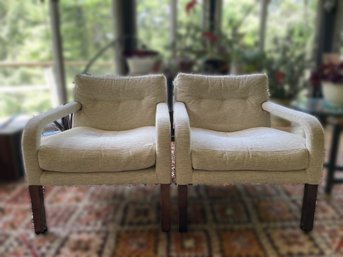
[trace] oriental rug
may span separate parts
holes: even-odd
[[[161,233],[159,222],[159,186],[137,186],[45,187],[45,199],[49,231],[46,235],[36,236],[33,230],[31,209],[27,189],[24,182],[0,185],[0,256],[7,257],[18,256],[74,256],[153,257],[157,256],[190,257],[216,256],[221,257],[257,257],[268,256],[272,257],[301,256],[343,256],[343,186],[335,186],[331,198],[327,198],[320,187],[314,232],[305,235],[299,228],[300,212],[303,190],[303,186],[285,185],[189,186],[189,233],[178,233],[177,218],[176,186],[172,186],[173,214],[171,233]]]

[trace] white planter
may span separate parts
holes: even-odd
[[[129,74],[132,75],[143,75],[151,73],[156,73],[160,71],[155,69],[157,64],[158,64],[159,60],[158,56],[147,56],[145,57],[133,57],[127,58],[128,68],[129,66]]]
[[[333,105],[339,106],[343,106],[343,83],[337,84],[336,84],[329,82],[323,82],[322,85],[322,89],[324,97],[324,99],[331,103]]]

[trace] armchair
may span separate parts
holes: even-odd
[[[324,139],[323,130],[318,120],[310,115],[283,107],[268,101],[268,81],[266,75],[260,74],[233,76],[210,76],[186,74],[179,74],[174,82],[175,90],[174,121],[175,125],[176,163],[176,182],[178,186],[179,216],[179,231],[187,231],[187,185],[196,184],[213,184],[220,185],[240,183],[290,183],[305,184],[300,228],[307,232],[312,230],[316,200],[317,188],[321,178],[324,154]],[[270,126],[270,113],[298,124],[303,128],[305,133],[304,137],[272,128]]]
[[[32,206],[34,226],[36,234],[47,232],[46,218],[42,185],[80,185],[119,184],[161,184],[161,225],[163,231],[168,231],[170,227],[170,188],[171,178],[170,171],[171,167],[170,140],[171,135],[169,114],[166,102],[166,78],[162,75],[141,76],[133,77],[98,77],[86,75],[77,75],[75,81],[75,101],[32,118],[27,125],[24,131],[22,145],[24,163]],[[73,112],[73,128],[57,134],[41,138],[41,133],[47,124],[65,116]]]

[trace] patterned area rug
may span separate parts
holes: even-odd
[[[177,233],[176,187],[172,186],[173,208],[172,229],[170,233],[161,233],[159,222],[159,186],[104,186],[82,187],[46,187],[45,194],[49,231],[47,235],[36,236],[33,231],[30,205],[26,185],[22,182],[14,184],[0,185],[0,256],[8,257],[17,256],[75,256],[152,257],[156,256],[189,257],[216,256],[220,257],[299,256],[343,256],[343,186],[335,186],[331,199],[326,199],[321,186],[317,208],[315,230],[310,234],[304,234],[299,228],[300,210],[303,188],[299,186],[284,185],[280,186],[229,186],[223,187],[197,186],[189,187],[189,233]]]

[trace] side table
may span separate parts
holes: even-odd
[[[306,99],[296,100],[291,103],[291,107],[298,110],[311,114],[317,117],[324,124],[328,123],[333,125],[333,132],[330,146],[330,150],[328,162],[324,165],[327,169],[327,173],[325,189],[325,193],[330,194],[334,185],[343,183],[343,179],[335,178],[335,171],[343,171],[343,167],[337,165],[337,158],[339,151],[339,142],[343,124],[343,107],[334,106],[327,102],[323,99],[313,98],[308,98]]]
[[[20,178],[24,175],[24,171],[21,152],[21,138],[23,129],[25,125],[30,118],[26,116],[18,116],[12,118],[7,122],[0,125],[0,180],[15,180]]]

